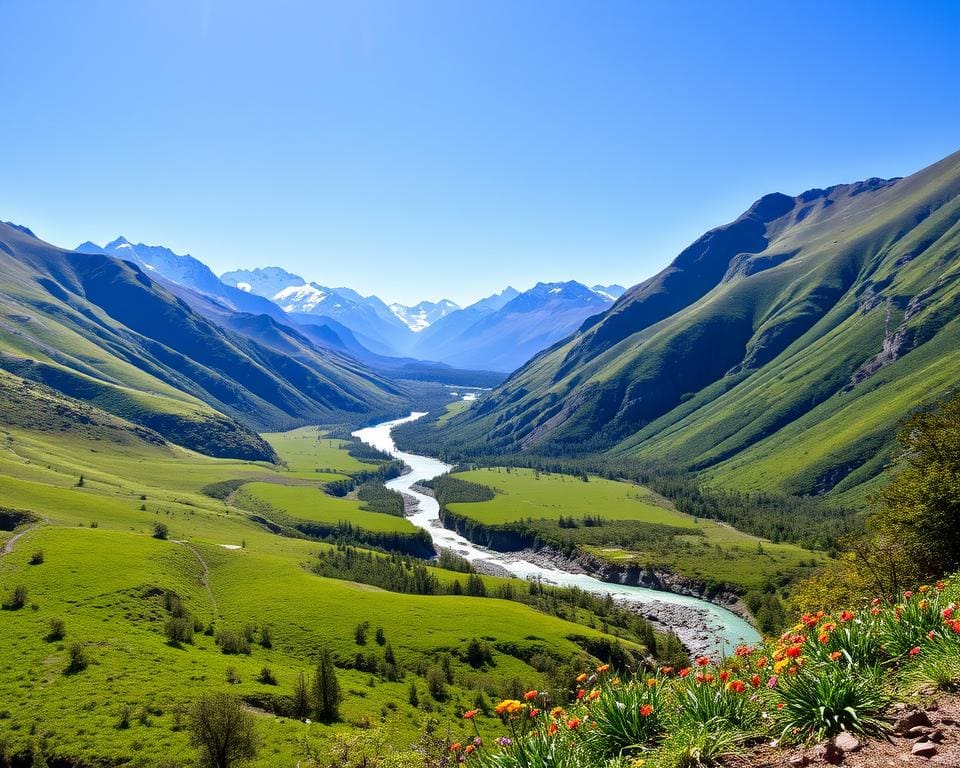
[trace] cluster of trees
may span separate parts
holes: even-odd
[[[367,482],[360,486],[357,491],[357,498],[364,503],[367,510],[400,517],[405,517],[405,506],[402,494],[388,489],[381,483]]]
[[[864,532],[843,539],[844,550],[837,561],[800,586],[793,599],[799,611],[815,606],[827,609],[842,604],[851,605],[868,594],[895,601],[903,590],[960,570],[960,392],[936,406],[920,411],[904,422],[898,434],[898,451],[888,471],[889,482],[869,500],[871,505]]]
[[[364,583],[394,592],[423,595],[450,594],[463,594],[481,597],[486,596],[486,586],[482,578],[474,573],[466,573],[465,581],[456,579],[447,584],[442,583],[426,566],[422,560],[398,555],[384,555],[346,545],[341,545],[336,548],[322,551],[318,555],[318,562],[312,569],[320,576]]]

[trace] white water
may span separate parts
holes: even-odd
[[[421,418],[426,413],[414,412],[410,416],[359,430],[353,433],[360,440],[392,455],[405,463],[411,471],[385,484],[388,488],[412,497],[419,503],[418,511],[408,519],[429,532],[436,547],[450,549],[471,561],[486,561],[494,563],[520,578],[541,577],[544,582],[565,586],[575,586],[590,592],[611,595],[618,600],[643,604],[654,601],[692,607],[706,614],[706,632],[717,640],[713,652],[720,652],[741,642],[755,643],[760,635],[743,619],[721,607],[693,597],[639,587],[608,583],[589,576],[541,566],[507,554],[495,552],[475,545],[455,532],[443,527],[439,519],[439,505],[435,499],[410,489],[416,483],[448,473],[452,467],[434,458],[398,451],[390,433],[394,426]]]

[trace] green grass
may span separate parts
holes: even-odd
[[[530,687],[545,685],[545,676],[526,662],[535,648],[547,648],[563,657],[583,655],[571,636],[599,637],[601,632],[544,614],[514,602],[466,597],[404,595],[314,575],[308,568],[319,549],[330,545],[274,535],[249,521],[246,511],[201,493],[205,485],[239,477],[253,482],[246,487],[305,516],[342,514],[368,525],[413,528],[407,520],[360,510],[358,501],[328,497],[314,485],[285,485],[291,474],[264,464],[206,458],[179,449],[146,444],[123,432],[45,434],[10,428],[0,435],[0,505],[30,510],[44,520],[0,560],[0,595],[22,584],[29,590],[29,606],[19,611],[0,611],[0,647],[16,650],[0,657],[0,734],[10,751],[23,753],[42,740],[50,756],[91,764],[124,763],[133,766],[185,765],[193,758],[184,731],[177,728],[177,712],[204,690],[224,689],[244,696],[289,692],[300,670],[309,671],[323,646],[331,647],[340,664],[351,665],[357,652],[383,653],[378,645],[356,646],[353,629],[363,620],[382,627],[406,672],[405,680],[391,683],[348,668],[338,671],[344,692],[343,723],[330,727],[261,715],[256,718],[265,743],[255,768],[292,765],[303,758],[303,736],[324,740],[368,723],[385,731],[401,752],[416,739],[426,712],[407,703],[411,681],[445,727],[463,729],[460,713],[472,705],[476,689],[506,692],[511,680]],[[174,589],[200,622],[237,630],[250,623],[271,626],[273,648],[254,647],[251,656],[224,656],[210,638],[198,633],[194,645],[178,649],[166,644],[162,603],[148,591]],[[420,672],[444,653],[460,653],[473,636],[496,640],[495,667],[476,671],[454,658],[456,681],[446,702],[432,702]],[[270,435],[280,452],[298,451],[309,466],[321,454],[323,463],[342,471],[364,466],[345,453],[342,443]],[[65,676],[67,649],[72,642],[83,642],[92,663],[82,673]],[[50,618],[66,620],[66,638],[52,644],[44,639]],[[150,535],[157,520],[170,526],[171,541],[156,540]],[[276,689],[255,680],[265,665],[280,679]],[[133,711],[129,730],[116,727],[125,706]],[[28,565],[29,556],[40,548],[45,556],[42,565]],[[230,666],[241,677],[238,685],[225,682]],[[444,582],[457,575],[434,570]],[[502,581],[485,577],[491,591]]]
[[[739,531],[725,523],[691,517],[642,486],[590,476],[588,483],[572,476],[521,469],[492,468],[456,473],[455,477],[494,488],[496,496],[490,501],[449,504],[451,511],[485,525],[496,526],[522,524],[530,530],[570,542],[608,562],[622,566],[661,567],[692,578],[725,583],[740,589],[760,588],[769,578],[776,582],[791,579],[823,561],[824,555],[790,544],[774,543]],[[560,528],[560,516],[581,520],[587,515],[611,522],[608,526]],[[621,545],[629,538],[631,546]]]
[[[299,477],[325,479],[316,477],[316,473],[327,470],[339,473],[338,478],[348,473],[376,468],[374,464],[362,462],[346,453],[345,446],[349,445],[349,441],[326,437],[327,432],[316,427],[304,427],[283,433],[267,433],[262,436],[272,445],[279,456],[287,465],[289,471]]]
[[[445,411],[437,420],[438,426],[443,426],[453,417],[468,410],[474,401],[467,401],[461,399],[446,405]]]
[[[415,533],[418,529],[409,520],[392,515],[362,510],[362,503],[354,499],[333,497],[314,487],[304,486],[291,486],[268,483],[251,483],[243,487],[239,492],[264,502],[298,520],[323,523],[334,525],[343,522],[371,531],[380,532]]]

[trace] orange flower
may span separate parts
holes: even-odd
[[[757,669],[763,669],[767,665],[768,661],[767,657],[764,656],[757,659],[756,663]]]
[[[547,732],[551,735],[552,735],[556,734],[558,730],[558,725],[554,722],[552,722],[549,727]]]
[[[848,622],[853,620],[855,617],[855,613],[846,610],[841,612],[840,616],[840,620],[844,622]]]
[[[586,673],[582,673],[576,678],[576,682],[581,683],[585,682],[588,678],[588,676]]]
[[[750,655],[754,650],[750,647],[745,645],[742,645],[735,648],[735,655],[738,657],[746,656]]]
[[[842,657],[843,653],[839,651],[835,651],[831,653],[830,652],[829,657],[831,661],[837,661]]]
[[[686,678],[690,673],[692,668],[686,667],[680,670],[678,674],[680,678]]]
[[[731,680],[728,685],[728,689],[735,693],[742,693],[746,690],[746,685],[742,681],[738,680]]]
[[[830,641],[830,635],[827,633],[822,633],[819,637],[819,642],[824,645],[829,643]]]
[[[642,717],[648,717],[652,715],[654,710],[652,706],[648,703],[642,705],[639,711]]]
[[[574,730],[581,724],[581,720],[577,716],[567,721],[567,726],[569,730]]]
[[[588,699],[592,701],[597,699],[600,695],[600,693],[599,689],[593,689],[590,693],[588,697]]]
[[[597,673],[601,674],[607,672],[610,668],[610,664],[600,664],[596,669]]]
[[[524,694],[524,700],[528,701],[532,700],[538,696],[538,690],[530,690]]]
[[[669,666],[665,666],[660,668],[661,675],[662,674],[666,676],[667,675],[671,675],[674,670],[674,668]]]
[[[475,751],[476,747],[472,744],[470,744],[464,749],[464,753],[468,755]]]
[[[647,681],[647,686],[651,688],[657,686],[658,682],[656,678],[648,678]]]
[[[464,713],[463,718],[465,719],[472,720],[479,713],[479,709],[473,709]]]
[[[457,752],[461,751],[462,747],[462,745],[459,741],[455,743],[451,744],[449,749],[453,752]]]
[[[702,667],[707,666],[711,663],[709,658],[705,656],[701,656],[696,659],[696,664]]]
[[[566,712],[561,706],[555,706],[550,712],[550,716],[555,719],[561,719],[566,716]]]

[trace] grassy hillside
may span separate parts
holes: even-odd
[[[536,357],[467,413],[450,419],[444,434],[451,455],[526,450],[557,454],[598,451],[674,463],[701,472],[712,481],[741,489],[827,494],[855,501],[884,464],[899,418],[947,393],[960,377],[957,314],[960,296],[960,152],[906,179],[874,180],[806,192],[796,197],[769,194],[733,223],[707,233],[660,274],[631,289],[604,315],[587,322],[577,334]]]
[[[315,423],[353,422],[405,409],[406,390],[374,374],[351,358],[313,345],[306,337],[268,317],[253,317],[230,332],[201,316],[134,265],[99,254],[72,253],[58,249],[11,225],[0,225],[0,368],[37,382],[157,432],[170,441],[216,456],[273,460],[273,450],[252,430]]]
[[[327,745],[335,733],[366,735],[373,725],[402,753],[418,737],[423,719],[435,716],[452,734],[465,730],[461,712],[475,705],[479,691],[486,700],[552,684],[555,668],[573,669],[605,642],[598,617],[583,608],[570,610],[567,621],[512,600],[439,594],[403,594],[314,574],[318,553],[331,547],[309,539],[276,535],[252,521],[233,498],[248,489],[305,516],[338,505],[337,518],[409,525],[399,518],[362,510],[357,500],[325,498],[321,490],[325,476],[311,482],[290,473],[320,467],[346,474],[369,466],[346,453],[345,444],[305,430],[270,438],[292,467],[204,457],[164,442],[154,434],[83,403],[70,400],[28,382],[13,382],[10,388],[50,430],[35,430],[30,423],[5,421],[0,454],[0,506],[29,513],[10,552],[0,554],[0,595],[5,602],[17,586],[27,590],[23,609],[0,611],[0,645],[18,650],[0,660],[0,754],[28,760],[31,753],[76,764],[162,766],[190,765],[194,758],[183,726],[185,707],[203,691],[228,690],[253,704],[264,745],[255,766],[293,765],[305,756],[304,738]],[[285,703],[301,670],[309,674],[324,646],[333,650],[344,695],[341,723],[324,727],[266,713]],[[165,634],[172,593],[197,624],[192,643],[171,644]],[[253,640],[249,653],[224,654],[216,640],[225,630],[242,636],[248,626]],[[489,644],[490,662],[475,667],[465,661],[467,645],[475,638]],[[372,638],[379,625],[399,667],[399,676],[384,673],[384,648]],[[517,595],[527,593],[527,584],[483,577],[491,596],[505,584]],[[426,677],[438,675],[442,662],[445,693],[431,695]],[[86,668],[68,672],[73,644],[82,648]],[[441,583],[449,584],[465,575],[430,567]],[[49,638],[52,618],[66,622],[62,638]],[[355,629],[369,621],[371,639],[359,646]],[[231,493],[210,493],[246,481],[253,483]],[[167,539],[154,537],[156,523],[167,525]],[[57,413],[70,423],[69,429],[56,425]],[[278,684],[263,682],[266,666]],[[410,704],[411,688],[417,688],[417,705]],[[638,647],[624,634],[623,648]],[[264,627],[272,637],[262,645]]]

